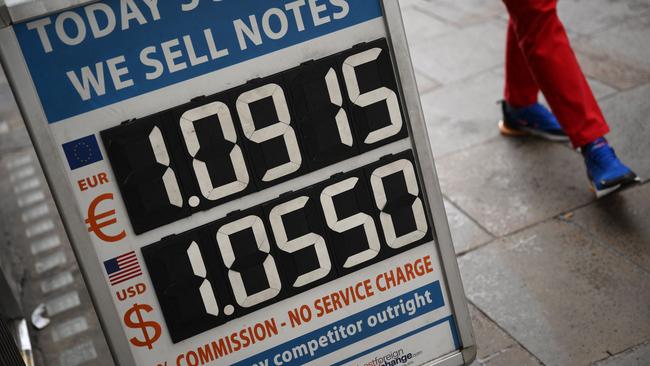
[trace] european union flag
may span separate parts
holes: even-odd
[[[91,135],[80,139],[66,143],[62,145],[64,151],[71,170],[77,169],[94,163],[103,160],[103,158],[95,135]]]

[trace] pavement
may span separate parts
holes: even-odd
[[[41,169],[5,78],[0,68],[0,255],[11,260],[11,275],[18,285],[18,295],[28,322],[33,311],[43,303],[45,307],[45,315],[51,322],[41,331],[31,326],[29,330],[37,366],[75,366],[84,365],[109,366],[113,363],[90,298]]]
[[[650,185],[647,181],[598,202],[589,190],[581,156],[568,145],[500,136],[496,125],[501,113],[495,102],[502,97],[507,13],[499,0],[400,0],[432,145],[479,347],[477,365],[550,365],[650,366]],[[613,132],[608,137],[620,157],[643,178],[650,177],[650,0],[559,0],[559,13],[585,72]]]
[[[581,156],[567,145],[499,136],[497,125],[500,115],[496,102],[502,95],[506,15],[504,6],[497,0],[400,0],[440,180],[479,347],[477,365],[650,366],[650,185],[647,181],[599,201],[589,191]],[[18,274],[22,299],[28,315],[39,303],[46,303],[52,322],[45,330],[31,329],[39,366],[113,365],[92,306],[39,166],[4,81],[0,85],[0,124],[0,253],[9,253],[25,266]],[[614,132],[608,136],[620,156],[644,178],[650,178],[650,0],[560,0],[560,13],[583,68]]]

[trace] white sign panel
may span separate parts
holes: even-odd
[[[431,202],[441,203],[436,181],[433,190],[422,174],[433,169],[431,160],[424,168],[413,137],[413,112],[406,106],[385,10],[379,0],[236,0],[210,1],[106,0],[17,24],[3,31],[5,62],[24,60],[20,65],[9,65],[15,87],[57,197],[116,359],[123,364],[152,365],[419,365],[435,363],[460,364],[471,360],[451,357],[474,345],[467,327],[466,305],[458,278],[455,260],[446,264],[439,253],[450,250],[450,241],[437,235],[448,232],[440,205],[432,210]]]

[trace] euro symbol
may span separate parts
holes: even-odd
[[[138,347],[146,347],[149,349],[153,349],[153,344],[158,340],[161,335],[161,325],[154,321],[145,321],[142,315],[142,311],[148,313],[154,310],[152,307],[146,304],[136,304],[126,312],[124,316],[124,321],[126,326],[133,329],[140,329],[143,334],[143,341],[137,337],[130,338],[129,341],[134,345]],[[136,320],[132,319],[132,314],[136,314]],[[152,334],[150,334],[149,329],[151,329]]]
[[[125,238],[127,233],[123,230],[118,234],[113,236],[104,233],[102,229],[117,223],[117,219],[115,218],[116,212],[114,209],[98,214],[95,212],[99,204],[107,200],[113,200],[114,197],[112,193],[105,193],[95,198],[91,203],[88,209],[88,217],[84,222],[89,225],[88,232],[92,232],[100,239],[106,242],[116,242]],[[108,219],[101,222],[98,221]]]

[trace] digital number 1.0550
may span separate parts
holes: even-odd
[[[430,240],[431,234],[411,153],[404,153],[267,203],[261,208],[253,208],[207,225],[193,231],[166,239],[142,249],[150,275],[173,339],[179,340],[213,327],[336,278],[397,254],[413,246]]]

